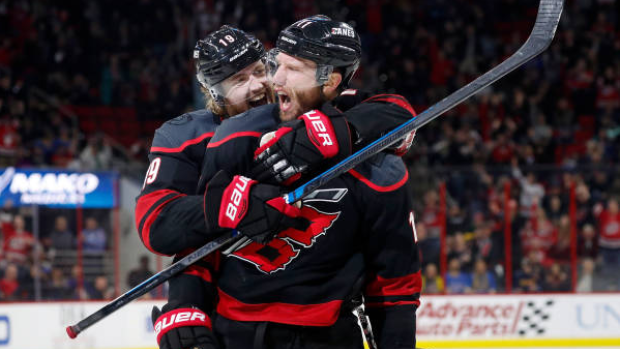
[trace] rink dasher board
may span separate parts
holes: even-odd
[[[422,296],[421,305],[417,312],[417,336],[420,348],[451,348],[574,347],[620,346],[620,293],[600,293],[596,294],[481,295],[454,295]]]
[[[423,296],[417,319],[418,348],[480,348],[553,347],[557,348],[594,347],[620,347],[620,293],[577,294],[434,296]],[[164,301],[143,300],[131,303],[87,330],[74,340],[69,339],[64,331],[67,324],[76,322],[107,303],[101,302],[0,303],[0,349],[156,349],[156,342],[151,323],[150,315],[153,305],[162,306]]]
[[[166,301],[140,300],[129,304],[82,333],[79,337],[73,340],[68,337],[65,328],[68,324],[76,322],[97,310],[108,303],[98,301],[78,302],[0,303],[0,349],[145,349],[149,348],[156,349],[157,345],[150,314],[154,305],[162,307]]]

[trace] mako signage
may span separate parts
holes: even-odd
[[[59,208],[73,208],[77,207],[88,208],[115,208],[114,184],[118,177],[117,173],[109,172],[82,172],[60,171],[30,170],[17,169],[10,167],[0,174],[0,206],[10,201],[15,206],[41,205]]]

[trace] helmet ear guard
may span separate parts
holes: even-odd
[[[321,86],[325,84],[329,79],[329,77],[334,70],[334,67],[330,65],[318,65],[317,68],[316,73],[316,77],[317,83]]]

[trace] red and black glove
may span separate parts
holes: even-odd
[[[284,124],[277,130],[263,136],[260,147],[255,151],[255,163],[250,175],[261,182],[291,184],[300,178],[303,174],[315,169],[327,159],[339,161],[350,155],[352,151],[350,130],[346,120],[342,115],[331,108],[330,114],[335,114],[329,116],[318,110],[312,110],[302,115],[296,120]]]
[[[239,176],[232,177],[224,171],[219,171],[207,185],[204,197],[206,222],[210,231],[218,228],[235,229],[245,236],[259,243],[267,243],[278,233],[289,228],[304,230],[308,227],[309,221],[301,216],[301,210],[293,205],[286,204],[279,187],[260,183],[247,177]]]
[[[165,304],[161,311],[158,307],[153,307],[152,314],[152,319],[158,343],[160,349],[219,349],[220,347],[212,331],[211,322],[207,314],[199,309],[188,304],[180,304],[173,302]]]

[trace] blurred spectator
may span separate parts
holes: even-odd
[[[444,285],[443,280],[438,273],[437,267],[434,263],[430,263],[425,266],[423,277],[422,275],[422,294],[440,294],[444,292]]]
[[[537,292],[541,290],[540,278],[541,276],[539,266],[528,258],[523,258],[521,264],[521,268],[514,273],[514,291],[528,293]]]
[[[542,198],[545,193],[544,187],[536,181],[535,175],[531,172],[524,176],[523,175],[518,167],[513,163],[512,175],[519,181],[521,189],[520,201],[521,215],[525,217],[531,217],[536,208],[540,207]]]
[[[113,298],[114,294],[114,289],[109,284],[108,278],[104,276],[97,276],[92,283],[87,285],[88,298],[92,300],[109,300]]]
[[[549,248],[548,253],[548,257],[553,260],[560,262],[563,264],[567,264],[570,262],[571,254],[571,224],[570,219],[567,215],[563,215],[560,219],[557,226],[557,241]]]
[[[55,221],[55,225],[53,230],[50,235],[52,246],[54,248],[57,250],[71,250],[75,248],[76,237],[73,232],[68,229],[68,225],[66,217],[62,216],[58,216]]]
[[[83,280],[83,276],[82,267],[79,265],[74,265],[70,270],[70,274],[67,280],[68,286],[71,291],[72,289],[71,299],[75,299],[84,300],[88,299],[88,294],[85,287],[82,286]]]
[[[139,260],[139,266],[136,268],[131,270],[127,278],[127,283],[131,289],[136,286],[153,275],[153,273],[149,266],[149,257],[145,255],[142,255]]]
[[[79,163],[78,168],[84,171],[109,170],[112,165],[112,149],[107,138],[103,134],[99,134],[90,138],[87,145],[82,151],[79,157]]]
[[[493,273],[487,269],[487,264],[483,258],[478,258],[475,262],[473,271],[471,274],[471,288],[474,293],[495,293],[497,289],[495,277]]]
[[[575,189],[577,210],[576,214],[577,222],[578,227],[582,227],[586,224],[596,224],[593,207],[595,207],[595,202],[591,197],[590,192],[588,186],[584,183],[579,183]]]
[[[426,226],[427,240],[435,242],[439,247],[439,237],[440,237],[443,224],[441,220],[442,216],[441,210],[439,206],[439,197],[436,191],[430,190],[424,194],[424,208],[422,211],[420,222]]]
[[[562,215],[565,215],[566,210],[562,202],[561,198],[557,195],[552,195],[548,200],[549,204],[546,212],[549,219],[554,225],[557,225]]]
[[[19,272],[18,267],[14,264],[8,264],[4,271],[4,275],[0,281],[0,300],[13,300],[17,299],[17,293],[19,286],[18,278]]]
[[[434,263],[436,266],[439,262],[440,250],[440,246],[438,242],[434,240],[428,238],[427,230],[425,224],[420,222],[416,222],[416,232],[418,239],[418,247],[421,254],[421,261],[423,267],[430,263]]]
[[[52,268],[50,280],[46,284],[43,292],[44,294],[44,298],[54,300],[59,300],[72,299],[74,291],[69,286],[69,281],[64,274],[62,269],[58,268]]]
[[[579,293],[586,293],[596,291],[600,291],[604,290],[602,281],[595,272],[596,265],[594,260],[591,258],[584,258],[581,262],[581,266],[578,280],[575,291]]]
[[[567,273],[559,262],[554,262],[545,273],[544,281],[543,286],[543,290],[549,292],[565,292],[570,290],[570,279]]]
[[[577,245],[578,257],[588,257],[596,260],[598,253],[598,238],[594,226],[590,224],[586,224],[583,228],[580,235],[579,234]]]
[[[534,258],[536,262],[543,263],[548,263],[549,251],[553,245],[557,242],[558,234],[557,230],[547,218],[544,210],[540,208],[536,210],[536,217],[528,219],[520,233],[523,249],[523,254]]]
[[[472,247],[472,253],[473,259],[478,259],[482,258],[487,263],[493,266],[494,265],[502,260],[503,247],[493,241],[491,227],[489,223],[485,223],[477,228],[474,233],[474,239]]]
[[[452,248],[449,250],[448,257],[449,260],[453,259],[457,259],[459,262],[459,268],[463,270],[470,271],[472,267],[473,261],[472,253],[473,254],[470,242],[467,240],[466,235],[461,233],[456,233],[452,241]]]
[[[469,217],[459,204],[452,204],[449,206],[447,220],[446,224],[447,234],[452,235],[458,232],[464,232],[472,230],[469,221]]]
[[[5,236],[4,241],[4,250],[5,258],[9,261],[24,266],[31,256],[34,247],[37,242],[30,232],[25,231],[25,221],[22,215],[15,215],[14,217],[12,226],[5,226],[5,228],[9,228],[12,230],[4,231]]]
[[[448,271],[446,275],[446,292],[449,294],[459,294],[470,293],[472,289],[472,281],[469,275],[461,270],[461,264],[458,258],[453,258],[449,260]]]
[[[602,271],[610,283],[612,288],[616,290],[620,290],[620,276],[618,272],[620,268],[620,213],[618,199],[612,198],[607,201],[607,206],[603,209],[600,204],[596,206],[595,211],[597,214],[599,230],[598,244],[599,248],[599,253],[603,262],[603,266]]]
[[[0,116],[0,167],[5,167],[14,166],[16,162],[16,158],[20,144],[20,137],[18,131],[18,120],[7,116]],[[23,102],[18,104],[23,110]]]
[[[98,221],[93,217],[88,217],[85,222],[85,229],[82,230],[82,247],[85,252],[102,252],[106,250],[107,237],[105,231],[99,225]]]

